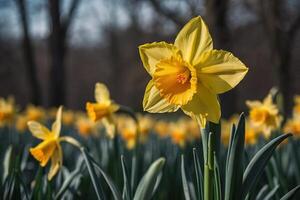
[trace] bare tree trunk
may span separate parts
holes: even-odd
[[[60,16],[60,5],[59,0],[49,0],[49,7],[51,22],[51,33],[49,42],[50,47],[51,59],[52,63],[51,64],[50,78],[51,96],[51,106],[58,106],[65,103],[65,71],[64,67],[65,49],[65,35],[61,25]]]
[[[51,27],[51,33],[49,38],[49,42],[51,57],[52,59],[50,77],[50,91],[51,99],[50,105],[54,106],[58,106],[64,104],[65,104],[66,85],[65,74],[65,69],[64,65],[67,48],[66,41],[66,37],[68,29],[74,17],[74,14],[79,4],[80,0],[73,0],[71,3],[70,9],[64,18],[61,14],[60,0],[48,0],[50,17]]]
[[[123,95],[122,91],[124,81],[123,80],[124,73],[123,72],[124,66],[121,66],[120,60],[121,60],[120,48],[119,43],[119,39],[117,35],[117,30],[113,29],[115,28],[110,28],[112,29],[108,30],[109,44],[110,44],[109,48],[110,54],[111,65],[113,69],[114,79],[112,87],[114,92],[113,93],[116,99],[120,101]]]
[[[32,94],[31,100],[33,104],[38,105],[41,103],[41,96],[40,89],[37,78],[36,64],[34,60],[34,53],[32,45],[32,43],[29,32],[29,26],[26,6],[24,0],[16,0],[17,5],[20,13],[21,23],[22,21],[23,38],[23,42],[22,40],[24,58],[27,70],[27,74],[29,78],[29,82]]]
[[[279,88],[283,96],[283,111],[288,115],[291,113],[293,104],[293,93],[294,95],[293,85],[294,81],[291,72],[291,63],[292,51],[296,34],[300,27],[300,13],[291,25],[287,28],[288,24],[285,20],[285,13],[283,12],[284,4],[283,6],[284,1],[278,0],[270,0],[268,1],[262,1],[261,7],[262,9],[261,14],[264,24],[266,30],[269,38],[270,46],[273,56],[273,60],[275,67],[276,65]]]

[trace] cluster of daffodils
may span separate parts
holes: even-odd
[[[137,143],[144,144],[149,140],[153,138],[163,141],[170,141],[183,149],[188,143],[200,140],[200,130],[206,126],[207,121],[222,124],[221,137],[224,146],[228,146],[232,123],[237,120],[237,114],[227,120],[221,118],[221,112],[218,95],[234,88],[246,75],[248,68],[237,58],[232,53],[213,49],[213,43],[206,25],[201,17],[196,17],[186,24],[176,37],[174,44],[163,42],[157,42],[141,45],[139,51],[143,65],[151,77],[146,89],[143,101],[143,110],[153,113],[175,112],[180,109],[191,118],[181,117],[172,121],[165,119],[157,119],[150,115],[138,114],[134,117],[117,113],[124,108],[112,100],[108,89],[103,83],[97,83],[94,90],[95,102],[86,102],[86,112],[68,110],[62,111],[62,107],[47,110],[41,107],[29,105],[23,112],[19,112],[12,98],[0,98],[0,127],[14,124],[15,128],[20,132],[30,131],[34,137],[43,140],[35,147],[30,149],[31,154],[44,168],[51,159],[51,164],[48,176],[49,181],[55,176],[62,165],[63,159],[62,141],[68,142],[80,148],[80,143],[72,137],[66,136],[61,136],[62,125],[74,130],[84,139],[94,137],[112,139],[116,137],[121,138],[128,149],[136,148]],[[247,101],[246,103],[250,110],[246,123],[245,141],[248,146],[256,143],[258,138],[262,136],[268,139],[273,131],[280,128],[282,119],[279,111],[270,94],[262,101]],[[285,132],[292,132],[300,136],[300,96],[296,96],[293,117],[287,121],[284,127]],[[54,121],[50,129],[41,124],[49,121]]]
[[[199,128],[196,122],[186,117],[182,117],[175,121],[158,120],[154,118],[149,115],[138,115],[138,124],[130,118],[125,116],[118,116],[117,119],[118,128],[118,132],[120,136],[125,142],[128,149],[131,149],[135,147],[137,139],[137,135],[139,133],[138,140],[140,144],[146,143],[149,137],[153,136],[161,140],[170,140],[174,144],[183,147],[189,142],[193,142],[200,138],[200,133]]]

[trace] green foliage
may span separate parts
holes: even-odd
[[[259,187],[259,183],[266,181],[265,177],[267,174],[265,170],[268,164],[275,165],[277,173],[273,176],[269,170],[269,176],[273,177],[273,181],[283,177],[278,177],[279,173],[277,168],[282,167],[279,163],[275,163],[274,158],[280,154],[274,150],[286,139],[293,134],[286,134],[280,135],[273,139],[253,154],[252,158],[249,163],[246,163],[245,155],[248,149],[244,146],[245,140],[245,118],[242,113],[237,128],[233,124],[229,145],[227,151],[227,155],[224,155],[221,159],[226,159],[225,169],[223,171],[224,175],[222,176],[216,153],[218,142],[214,143],[212,140],[213,138],[213,133],[207,134],[209,130],[207,129],[202,131],[203,139],[209,139],[201,144],[207,145],[203,151],[208,155],[204,157],[204,171],[206,174],[203,180],[200,162],[196,154],[196,150],[193,151],[194,155],[194,160],[193,160],[195,168],[197,192],[197,199],[204,200],[210,199],[219,200],[250,200],[254,199],[259,200],[279,199],[280,189],[283,187],[276,181],[271,184],[266,184]],[[190,188],[193,188],[193,183],[188,181],[183,158],[182,155],[181,173],[182,179],[182,183],[185,199],[194,199]],[[296,187],[285,195],[280,199],[294,199],[300,187]],[[214,189],[211,191],[210,185],[213,180]],[[213,161],[210,159],[213,154]],[[201,194],[204,189],[204,196]],[[211,166],[213,166],[213,169],[211,173]],[[225,179],[221,180],[223,176]],[[272,159],[270,164],[270,159]],[[205,194],[206,192],[210,194]]]

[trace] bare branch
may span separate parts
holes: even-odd
[[[183,26],[184,24],[183,20],[177,17],[176,13],[175,13],[162,7],[158,0],[149,0],[155,10],[160,14],[161,14],[166,17],[172,21],[179,27]]]
[[[67,31],[74,18],[74,14],[75,14],[80,2],[82,1],[80,0],[73,0],[72,2],[69,10],[65,17],[63,19],[61,23],[64,30]]]

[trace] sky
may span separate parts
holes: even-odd
[[[127,27],[130,23],[129,11],[124,8],[125,0],[113,0],[109,1],[103,0],[92,0],[86,1],[82,0],[75,18],[71,27],[72,34],[70,34],[69,41],[72,45],[94,45],[102,41],[104,27],[112,23],[121,29]],[[30,29],[32,37],[36,39],[46,39],[49,32],[49,24],[47,14],[47,7],[46,0],[27,0],[29,4],[28,10],[30,14]],[[22,33],[21,28],[18,11],[14,1],[10,1],[7,7],[0,6],[0,25],[5,22],[6,26],[1,30],[7,33],[11,38],[20,38]],[[237,27],[255,19],[242,5],[239,9],[233,9],[230,11],[229,20],[233,22],[232,25]],[[139,22],[143,29],[147,30],[147,26],[151,23],[152,17],[155,13],[148,2],[143,2],[138,5],[139,12],[137,17]],[[183,1],[177,1],[177,4],[172,1],[165,1],[165,5],[169,8],[176,7],[180,11],[179,16],[188,13],[188,8]],[[71,0],[63,0],[63,15],[70,4]],[[168,31],[173,31],[175,27],[170,23],[165,23],[169,25],[163,27]],[[198,9],[199,13],[203,13],[203,7],[200,3]],[[237,0],[233,0],[232,3],[232,7],[236,5]],[[7,0],[0,0],[0,3],[5,1]]]

